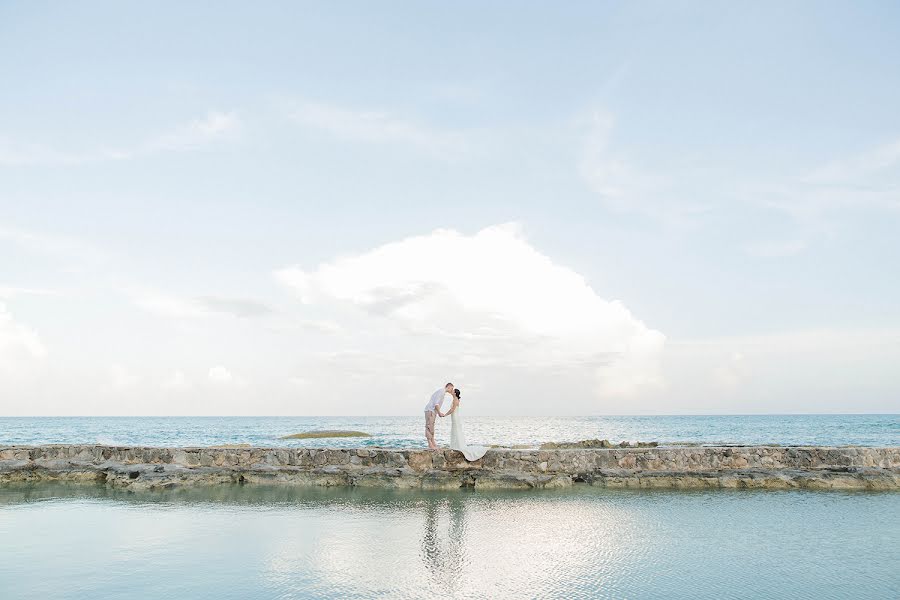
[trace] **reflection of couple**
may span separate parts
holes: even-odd
[[[455,388],[452,383],[447,383],[443,388],[436,391],[431,397],[425,408],[425,431],[429,449],[437,451],[438,447],[434,439],[434,427],[436,415],[442,417],[451,416],[451,437],[450,448],[462,452],[467,461],[474,461],[482,458],[488,449],[484,447],[467,446],[460,410],[461,391]],[[445,413],[441,412],[441,407],[446,398],[451,400],[451,408]]]
[[[425,498],[424,531],[422,540],[421,555],[424,565],[434,578],[440,589],[431,594],[432,597],[455,597],[459,591],[460,585],[463,581],[462,572],[467,563],[466,549],[468,545],[468,537],[466,533],[466,502],[454,493],[440,498]],[[448,528],[441,527],[441,514],[446,514],[449,519]]]

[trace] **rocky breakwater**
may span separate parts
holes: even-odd
[[[842,447],[715,447],[590,448],[535,450],[492,449],[480,460],[468,463],[461,453],[447,449],[435,451],[379,448],[335,449],[236,448],[232,447],[185,448],[127,447],[90,445],[48,445],[0,447],[0,483],[35,481],[97,482],[134,489],[156,489],[187,485],[252,484],[256,483],[319,486],[364,486],[431,489],[480,488],[553,488],[581,484],[613,488],[724,488],[900,490],[900,447],[880,448]]]

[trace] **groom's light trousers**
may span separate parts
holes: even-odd
[[[434,429],[436,414],[434,411],[425,411],[425,433],[426,439],[429,445],[435,445],[434,434]]]

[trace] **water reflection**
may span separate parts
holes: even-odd
[[[900,584],[897,573],[900,495],[797,492],[631,492],[584,488],[559,492],[421,492],[245,486],[223,486],[139,493],[86,485],[0,485],[0,593],[1,597],[180,598],[534,598],[728,598],[732,597],[861,598],[894,597]]]
[[[466,545],[466,498],[462,495],[454,494],[439,502],[427,502],[423,510],[423,529],[421,558],[434,586],[449,595],[453,595],[456,591],[467,560],[465,549]]]

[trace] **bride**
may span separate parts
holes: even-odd
[[[467,461],[474,461],[483,457],[487,450],[487,447],[475,446],[467,446],[463,425],[462,418],[459,414],[461,393],[459,389],[454,389],[454,398],[450,410],[442,416],[451,416],[451,438],[450,445],[451,449],[462,452]]]

